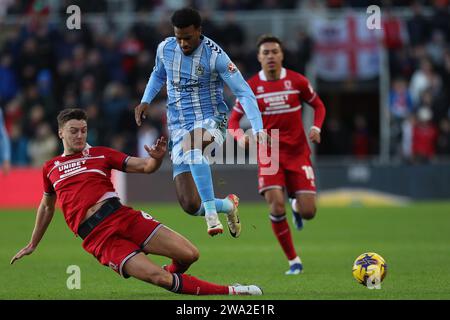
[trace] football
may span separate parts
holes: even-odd
[[[370,288],[381,288],[380,284],[384,279],[386,275],[387,271],[387,266],[385,261],[383,257],[376,253],[368,252],[369,253],[364,253],[357,257],[354,262],[352,272],[355,279],[361,284]]]

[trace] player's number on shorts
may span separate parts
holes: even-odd
[[[306,178],[309,180],[314,180],[315,178],[313,168],[310,166],[302,166],[302,168],[305,172]]]

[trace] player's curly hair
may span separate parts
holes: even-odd
[[[65,123],[69,121],[74,119],[77,120],[83,120],[87,121],[87,114],[85,110],[76,108],[67,108],[69,109],[65,109],[60,112],[59,113],[57,117],[58,127],[61,128],[63,127]]]
[[[257,45],[257,50],[259,51],[261,45],[265,43],[271,42],[278,43],[282,50],[283,50],[283,44],[281,40],[277,37],[271,34],[263,34],[258,38]]]
[[[173,26],[179,28],[184,28],[188,27],[192,25],[196,28],[198,28],[201,26],[202,20],[200,15],[198,11],[194,9],[186,7],[175,11],[171,17],[171,21]]]

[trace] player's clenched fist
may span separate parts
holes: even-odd
[[[321,141],[320,130],[314,127],[310,129],[309,138],[311,142],[319,144]]]
[[[138,126],[142,125],[141,124],[141,119],[145,119],[146,117],[146,115],[145,114],[149,105],[148,103],[142,103],[135,107],[135,120]]]
[[[264,144],[268,146],[271,146],[271,139],[270,134],[269,136],[265,130],[263,130],[258,132],[257,131],[256,136],[257,142],[260,144]]]

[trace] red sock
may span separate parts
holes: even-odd
[[[170,265],[164,266],[164,269],[169,272],[172,273],[184,273],[190,267],[189,263],[188,265],[180,263],[173,259],[172,258],[172,262]]]
[[[291,260],[297,257],[297,254],[295,250],[290,230],[289,226],[286,219],[286,215],[278,216],[270,215],[272,225],[272,229],[274,233],[277,238],[279,243],[288,259]]]
[[[176,293],[184,294],[199,295],[229,295],[229,290],[228,286],[219,285],[201,280],[193,276],[188,275],[184,274],[179,274],[173,273],[173,284],[171,290]]]

